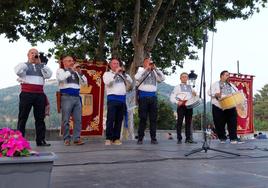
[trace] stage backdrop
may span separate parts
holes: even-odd
[[[104,85],[102,77],[105,72],[107,68],[107,64],[103,62],[97,61],[83,61],[77,60],[81,65],[82,72],[86,76],[88,81],[88,85],[80,88],[80,93],[82,104],[82,123],[81,136],[98,135],[102,135],[103,131],[103,121],[104,99]],[[73,129],[73,120],[71,117],[70,124],[70,132],[72,135]],[[61,129],[61,133],[63,133],[63,126]]]
[[[230,79],[229,81],[235,85],[238,89],[238,90],[243,91],[244,94],[246,98],[245,102],[242,104],[237,106],[237,111],[238,115],[237,122],[238,124],[237,129],[237,133],[241,135],[245,134],[254,133],[254,129],[253,112],[253,85],[253,77],[255,77],[251,75],[235,74],[231,73],[230,75]]]

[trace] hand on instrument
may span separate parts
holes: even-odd
[[[215,95],[214,95],[217,100],[221,98],[221,93],[215,93]]]
[[[75,71],[79,73],[80,75],[81,73],[81,68],[80,64],[77,63],[76,62],[72,68],[74,72]]]
[[[151,66],[148,66],[144,69],[147,71],[151,71],[152,70]]]
[[[152,70],[156,69],[156,65],[152,62],[150,64],[151,70]]]
[[[192,93],[192,96],[196,96],[197,94],[194,90]]]
[[[188,101],[186,100],[179,100],[178,102],[178,106],[185,106],[185,103]]]
[[[119,67],[117,68],[116,68],[115,72],[118,74],[122,73],[122,69],[123,68]]]

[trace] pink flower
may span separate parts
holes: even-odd
[[[31,149],[29,142],[23,137],[20,131],[15,131],[8,128],[2,128],[4,129],[0,129],[0,140],[1,152],[0,150],[1,156],[5,155],[9,157],[13,157],[14,155],[19,156],[24,155],[28,155]]]

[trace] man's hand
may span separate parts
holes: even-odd
[[[73,67],[72,66],[73,71],[75,71],[79,73],[79,74],[83,73],[81,71],[81,67],[79,63],[75,63]]]
[[[217,100],[221,98],[221,93],[215,93],[215,95],[214,95]]]
[[[185,105],[187,101],[188,100],[179,100],[178,102],[178,106],[185,106]]]
[[[115,72],[118,74],[122,73],[122,69],[123,68],[119,67],[117,68],[116,68]]]

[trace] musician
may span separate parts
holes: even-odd
[[[104,83],[105,85],[107,96],[107,109],[106,132],[106,138],[105,145],[110,145],[112,144],[117,145],[121,145],[122,143],[120,140],[121,131],[121,127],[124,114],[126,111],[126,91],[127,85],[131,85],[132,84],[132,80],[130,76],[129,75],[125,73],[124,69],[120,66],[120,62],[116,59],[112,59],[109,63],[110,70],[104,73],[103,78]]]
[[[143,64],[143,68],[139,68],[135,76],[138,92],[138,101],[139,109],[138,107],[139,114],[139,118],[138,139],[137,144],[143,144],[143,140],[145,128],[146,128],[147,116],[149,116],[150,126],[150,130],[151,144],[158,144],[158,142],[156,138],[157,118],[157,82],[161,82],[164,81],[165,77],[162,72],[158,69],[157,68],[150,58],[145,58]]]
[[[213,119],[218,137],[220,139],[221,143],[225,143],[227,139],[225,128],[226,123],[229,135],[230,143],[232,144],[243,143],[238,139],[237,134],[237,115],[236,108],[234,107],[230,109],[223,110],[220,105],[219,100],[238,91],[238,89],[231,83],[229,83],[229,73],[226,69],[220,73],[220,80],[215,82],[216,83],[212,84],[211,88],[208,92],[208,93],[212,98],[212,111]]]
[[[177,104],[177,126],[176,124],[177,132],[177,144],[181,144],[182,142],[182,138],[181,131],[184,118],[185,118],[185,134],[186,140],[185,138],[185,143],[189,143],[192,144],[196,143],[192,138],[192,120],[193,110],[192,108],[188,109],[186,107],[186,102],[194,96],[196,96],[196,92],[192,89],[192,86],[187,84],[188,79],[188,73],[184,72],[180,74],[180,77],[181,83],[175,87],[173,91],[170,96],[170,101],[173,103]]]
[[[15,73],[19,76],[18,80],[21,84],[21,92],[19,96],[20,101],[19,102],[19,109],[17,129],[21,132],[24,137],[25,135],[25,127],[30,111],[33,106],[33,112],[35,120],[36,138],[36,146],[51,146],[45,140],[46,127],[44,122],[46,105],[48,105],[48,101],[43,89],[45,81],[45,79],[49,79],[52,75],[52,71],[45,64],[41,62],[37,49],[33,48],[28,51],[27,57],[28,55],[28,62],[18,64],[15,68]]]
[[[73,143],[76,145],[82,145],[85,143],[80,139],[81,129],[81,123],[82,107],[80,95],[80,85],[87,85],[87,80],[86,76],[82,74],[81,69],[79,64],[75,62],[72,56],[67,55],[61,57],[60,62],[61,66],[56,73],[56,77],[59,83],[59,87],[61,96],[61,104],[62,122],[64,130],[63,137],[65,146],[71,146],[71,137],[69,131],[70,123],[69,125],[71,114],[74,120],[73,137]]]

